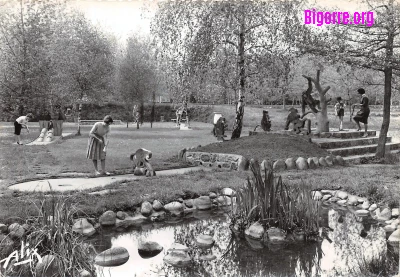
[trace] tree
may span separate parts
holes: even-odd
[[[323,31],[318,34],[311,34],[305,38],[302,44],[303,49],[308,52],[328,57],[333,61],[341,61],[351,65],[383,72],[384,78],[383,120],[379,137],[378,145],[376,153],[376,157],[381,158],[385,156],[385,145],[390,122],[390,111],[393,76],[393,71],[398,72],[400,69],[400,54],[399,50],[400,46],[400,4],[391,0],[372,0],[365,3],[369,10],[374,13],[374,21],[372,26],[349,24],[344,24],[332,26]],[[350,19],[354,22],[354,17]],[[371,13],[367,16],[371,17]]]
[[[137,121],[137,127],[139,130],[139,122],[143,123],[144,101],[149,98],[154,99],[155,95],[154,94],[157,88],[157,75],[156,66],[150,46],[149,42],[145,38],[141,38],[137,36],[133,36],[128,39],[126,49],[122,55],[118,68],[118,75],[119,85],[118,89],[121,97],[126,104],[129,111],[133,111],[133,106],[137,105],[141,119]]]
[[[155,36],[157,45],[163,50],[158,56],[165,61],[166,66],[171,70],[175,80],[172,87],[181,99],[185,98],[189,93],[192,79],[200,79],[209,72],[209,66],[214,64],[215,60],[226,58],[228,62],[224,64],[236,65],[229,73],[234,75],[234,90],[239,100],[246,94],[250,77],[263,78],[265,63],[259,58],[289,49],[293,35],[302,33],[303,25],[298,17],[297,8],[300,4],[296,1],[279,1],[275,2],[253,1],[228,2],[222,1],[199,1],[193,2],[167,1],[161,3],[153,24],[153,32]],[[232,133],[232,138],[240,138],[244,109],[237,109],[237,114]]]

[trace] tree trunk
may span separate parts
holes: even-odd
[[[282,95],[282,99],[283,103],[282,101],[283,105],[283,110],[287,109],[286,108],[285,103],[285,96],[286,96],[283,90]]]
[[[391,94],[392,72],[392,68],[390,67],[385,67],[385,72],[384,70],[385,78],[384,90],[383,109],[383,120],[379,137],[377,149],[375,157],[379,158],[383,158],[385,155],[385,149],[387,134],[389,128],[390,120]]]
[[[236,116],[233,128],[231,139],[235,139],[240,137],[243,123],[244,107],[244,100],[242,104],[240,104],[245,93],[245,58],[244,54],[245,40],[245,32],[244,17],[241,13],[241,19],[239,39],[238,55],[239,57],[239,70],[240,68],[239,77],[240,83],[238,105],[236,111]],[[243,13],[243,11],[240,12]]]
[[[329,123],[327,110],[326,96],[324,95],[322,96],[320,96],[321,106],[321,111],[318,113],[316,115],[318,125],[317,126],[317,133],[325,132],[329,132]]]

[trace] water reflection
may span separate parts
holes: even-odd
[[[112,233],[91,241],[99,252],[111,247],[122,246],[128,250],[130,255],[129,261],[121,266],[104,270],[102,276],[118,277],[133,276],[174,276],[178,277],[197,276],[307,276],[360,276],[360,268],[365,264],[378,257],[386,254],[387,249],[384,231],[364,218],[360,218],[349,212],[330,210],[325,210],[322,216],[320,232],[322,239],[314,242],[293,242],[281,244],[268,244],[258,241],[235,238],[232,234],[226,217],[220,214],[216,214],[211,218],[202,221],[182,222],[171,225],[159,226],[155,229],[143,228],[147,230],[132,230],[128,233]],[[174,241],[190,247],[190,255],[193,259],[193,264],[190,268],[178,269],[164,264],[163,259],[168,249]],[[155,257],[148,259],[143,259],[138,255],[137,246],[139,239],[155,241],[164,247],[163,251]],[[195,237],[201,234],[212,234],[216,242],[212,249],[206,250],[198,248],[195,243]],[[200,261],[199,256],[212,253],[218,258],[212,261]],[[197,218],[195,213],[192,218]],[[158,275],[162,273],[166,275]]]

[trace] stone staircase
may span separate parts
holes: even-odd
[[[368,131],[368,138],[362,138],[364,131],[358,131],[350,130],[348,131],[335,131],[323,133],[317,135],[313,135],[312,142],[315,143],[320,147],[325,149],[333,155],[337,156],[338,155],[342,156],[345,160],[354,163],[360,163],[364,159],[373,158],[377,149],[378,139],[376,135],[376,131]],[[400,153],[400,143],[393,143],[391,137],[387,137],[386,148],[386,152],[396,153]]]

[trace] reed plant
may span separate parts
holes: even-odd
[[[250,168],[253,174],[252,178],[248,177],[247,182],[243,188],[238,191],[237,196],[237,205],[231,208],[231,216],[234,224],[238,224],[241,231],[255,221],[261,222],[266,228],[273,227],[277,227],[289,232],[302,230],[306,235],[314,235],[318,233],[319,227],[319,215],[320,207],[319,203],[313,200],[309,186],[302,182],[302,184],[289,187],[283,182],[281,176],[275,177],[271,165],[266,166],[262,172],[259,163],[252,159],[250,162]]]
[[[80,276],[80,272],[84,270],[88,271],[92,276],[96,276],[92,255],[96,252],[90,244],[84,243],[83,237],[72,230],[74,222],[74,217],[78,211],[70,199],[61,195],[56,196],[53,192],[50,197],[46,196],[33,203],[37,210],[37,216],[30,217],[27,221],[30,227],[25,238],[26,242],[29,243],[31,248],[36,248],[38,253],[42,258],[46,255],[53,255],[55,258],[52,263],[54,265],[49,265],[49,273],[39,273],[35,271],[35,267],[32,263],[30,267],[19,267],[18,270],[14,270],[10,276],[54,276],[65,277]]]

